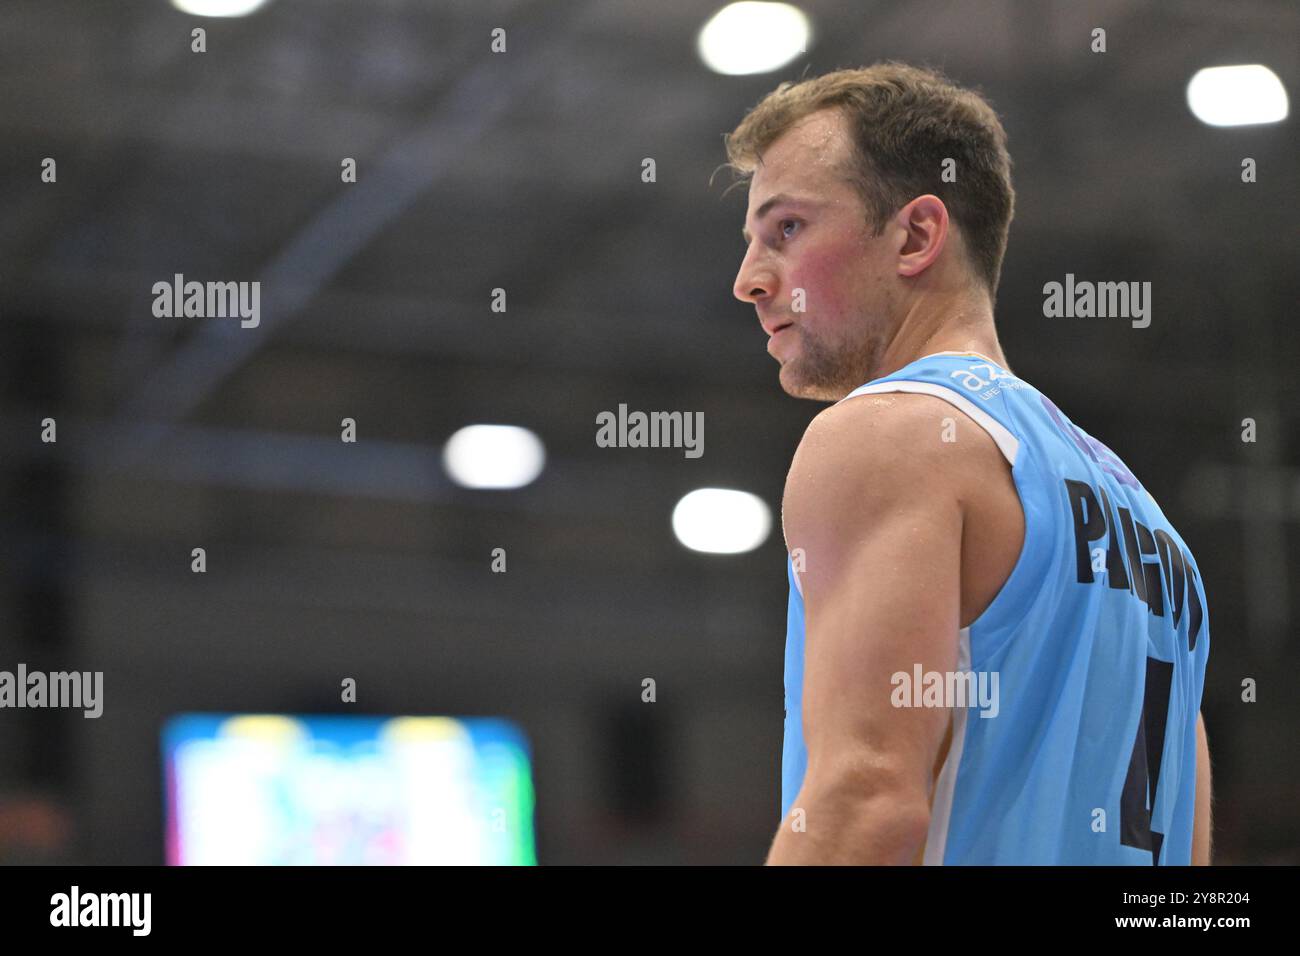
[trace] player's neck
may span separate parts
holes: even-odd
[[[986,296],[946,297],[944,301],[922,301],[915,304],[898,327],[897,332],[887,344],[873,378],[884,377],[925,356],[943,352],[975,353],[991,360],[1005,368],[1009,367],[998,341],[991,307]]]

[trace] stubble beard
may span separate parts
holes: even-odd
[[[782,366],[780,376],[783,389],[793,397],[822,401],[838,401],[869,380],[874,357],[878,354],[876,344],[870,336],[861,340],[830,344],[821,338],[810,334],[801,326],[796,325],[794,329],[799,338],[799,348],[796,357]]]

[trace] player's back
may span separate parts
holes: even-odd
[[[988,359],[969,353],[940,353],[923,357],[845,397],[893,391],[921,392],[946,399],[985,429],[1007,458],[1026,519],[1024,545],[1013,571],[988,608],[959,634],[959,670],[997,689],[996,708],[954,707],[952,742],[935,788],[924,862],[955,864],[1189,864],[1195,804],[1196,729],[1209,644],[1207,606],[1199,569],[1189,549],[1156,503],[1116,455],[1072,423],[1044,394]],[[788,813],[806,768],[801,722],[804,624],[802,599],[790,564],[791,589],[786,652],[786,732],[783,773],[783,816]]]

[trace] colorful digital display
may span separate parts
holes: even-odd
[[[166,857],[171,865],[398,865],[402,864],[535,865],[531,757],[526,738],[514,724],[497,718],[383,717],[190,714],[173,717],[163,729],[166,799]]]

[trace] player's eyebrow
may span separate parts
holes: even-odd
[[[762,203],[755,212],[754,219],[759,222],[774,208],[779,205],[815,205],[812,201],[793,196],[785,193],[778,193]],[[751,243],[752,239],[747,227],[742,227],[741,233],[744,241],[747,246]]]

